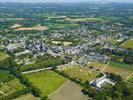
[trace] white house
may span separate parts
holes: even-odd
[[[106,77],[106,73],[105,75],[99,78],[97,78],[94,80],[90,82],[90,84],[98,88],[102,88],[102,86],[103,86],[107,83],[112,85],[112,86],[116,84],[110,80],[110,79]]]

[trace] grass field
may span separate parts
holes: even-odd
[[[63,72],[67,75],[72,78],[75,78],[81,80],[83,82],[87,81],[86,80],[90,81],[94,79],[95,79],[98,74],[98,72],[89,70],[88,68],[82,67],[79,65],[75,65],[73,66],[72,64],[72,67],[64,69]]]
[[[80,22],[84,21],[82,22],[86,21],[90,21],[94,22],[99,21],[105,21],[103,19],[99,18],[72,18],[74,19],[70,18],[67,18],[64,20],[69,21],[79,22],[80,20]]]
[[[19,97],[13,100],[41,100],[39,98],[35,97],[31,94],[29,93],[30,94],[26,94]]]
[[[7,58],[9,56],[5,53],[3,52],[0,52],[0,61],[1,61]]]
[[[122,45],[122,47],[127,48],[133,48],[133,39],[132,39],[125,41]]]
[[[92,62],[88,65],[95,67],[93,68],[99,69],[105,72],[109,72],[114,73],[120,75],[125,79],[133,72],[133,67],[129,65],[125,64],[116,63],[112,62],[108,64],[105,64],[101,62]]]
[[[52,71],[43,71],[41,72],[34,73],[30,74],[27,74],[26,77],[29,78],[29,79],[33,84],[34,85],[38,87],[41,91],[42,92],[42,96],[47,96],[51,93],[53,92],[58,88],[64,83],[66,79],[58,74]]]
[[[47,30],[49,29],[45,26],[38,25],[31,27],[20,27],[13,29],[17,31],[30,30],[39,30],[40,31]]]
[[[10,94],[17,91],[17,90],[21,90],[25,88],[25,86],[21,84],[19,80],[16,78],[6,83],[1,83],[0,87],[0,91],[2,91],[6,94]]]
[[[9,71],[0,70],[0,81],[4,81],[8,80],[9,76],[10,76]]]
[[[49,96],[50,100],[88,100],[88,97],[82,94],[81,90],[83,89],[79,86],[79,85],[75,83],[70,81],[66,81],[62,86],[50,95]]]

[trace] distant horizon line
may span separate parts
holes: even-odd
[[[22,2],[24,1],[15,2],[11,1],[13,2],[9,1],[0,1],[0,3],[26,3],[30,4],[41,3],[133,3],[133,1],[112,1],[114,2],[108,1],[100,1],[102,2],[98,1],[100,2],[96,1],[79,1],[75,2],[65,1],[59,2],[61,1],[55,2],[51,1],[41,2]]]

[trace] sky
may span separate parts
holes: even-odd
[[[23,2],[28,3],[26,2],[30,3],[34,3],[45,2],[133,2],[133,0],[0,0],[2,2]]]

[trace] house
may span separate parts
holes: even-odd
[[[113,82],[108,78],[107,79],[106,73],[105,75],[99,78],[97,78],[89,83],[95,87],[100,88],[101,88],[106,84],[111,84],[113,86],[116,84]]]

